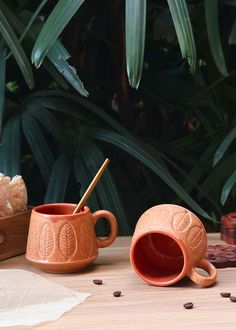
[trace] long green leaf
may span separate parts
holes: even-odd
[[[46,140],[38,124],[34,117],[30,115],[27,111],[24,111],[22,115],[22,126],[24,134],[30,147],[32,153],[41,173],[45,183],[47,186],[50,176],[54,162],[54,158]]]
[[[212,56],[219,71],[223,76],[227,76],[228,74],[227,68],[226,65],[221,43],[219,27],[218,14],[218,0],[205,0],[205,13],[207,29],[209,43],[211,51]]]
[[[194,71],[196,70],[196,64],[197,58],[196,47],[192,29],[192,27],[188,11],[187,5],[185,0],[167,0],[173,21],[175,28],[181,52],[183,58],[187,58],[191,70]]]
[[[223,187],[221,197],[221,204],[224,205],[226,201],[227,200],[230,193],[236,182],[236,170],[233,171],[233,172],[228,178]]]
[[[98,198],[101,203],[101,207],[105,209],[109,210],[114,213],[117,217],[120,229],[120,233],[124,235],[125,234],[127,235],[131,233],[131,228],[128,222],[127,223],[126,213],[121,202],[121,198],[118,192],[114,181],[110,172],[109,168],[107,168],[98,184],[95,189],[97,193]],[[105,157],[99,148],[92,141],[87,138],[83,137],[78,146],[78,151],[82,159],[86,162],[87,166],[91,173],[93,178],[94,177],[98,169],[104,161]]]
[[[42,107],[59,112],[65,113],[67,115],[72,116],[76,118],[78,118],[84,121],[88,120],[94,122],[94,117],[96,116],[92,116],[88,111],[82,111],[80,105],[77,105],[73,102],[72,102],[63,98],[59,98],[54,96],[44,96],[46,97],[42,97],[32,98],[30,96],[26,102],[29,104],[35,103]],[[96,119],[99,121],[97,118]]]
[[[85,88],[82,81],[79,78],[74,67],[70,66],[67,62],[61,55],[61,54],[54,50],[53,46],[49,51],[47,55],[50,60],[66,80],[82,95],[86,97],[90,94],[88,92]]]
[[[236,127],[234,127],[226,136],[221,143],[217,149],[214,156],[213,161],[213,167],[217,165],[215,164],[219,164],[218,163],[222,158],[232,142],[236,139]]]
[[[125,24],[126,46],[126,65],[129,82],[131,86],[137,89],[139,85],[141,77],[143,64],[145,41],[146,17],[146,0],[126,0],[125,17]]]
[[[203,183],[201,184],[202,188],[203,189],[204,189],[206,193],[215,193],[216,189],[219,187],[223,180],[227,180],[225,179],[233,172],[235,168],[236,158],[236,153],[233,153],[233,154],[226,158],[216,166],[209,172],[207,177]],[[199,200],[202,198],[198,195],[197,198]]]
[[[2,123],[4,114],[5,102],[5,82],[6,64],[5,57],[6,53],[6,49],[4,43],[4,42],[1,37],[0,42],[0,73],[1,71],[0,78],[0,140],[2,136]]]
[[[223,3],[221,3],[227,5],[231,6],[235,6],[236,4],[236,0],[223,0]]]
[[[96,128],[90,128],[90,136],[99,140],[105,141],[110,143],[118,147],[127,152],[134,157],[140,161],[149,168],[156,174],[174,191],[192,208],[197,212],[206,218],[211,220],[211,217],[190,197],[177,181],[175,181],[168,171],[155,160],[150,154],[146,152],[146,150],[131,141],[124,136],[117,133],[102,129]]]
[[[18,114],[13,116],[9,117],[4,127],[3,132],[2,143],[0,147],[0,171],[7,175],[11,177],[15,175],[20,174],[20,170],[21,148],[21,134],[20,117]]]
[[[20,20],[3,2],[0,2],[0,7],[3,12],[14,29],[18,34],[21,38],[23,36],[26,30],[25,26],[22,23],[22,16]],[[59,74],[57,70],[50,61],[46,58],[43,63],[43,65],[48,72],[52,77],[62,88],[67,89],[68,89],[68,86],[62,77],[61,74]],[[27,31],[28,33],[25,42],[27,46],[27,48],[31,50],[32,40],[36,40],[37,36],[37,34],[35,37],[35,33],[34,33],[32,28],[31,28]]]
[[[37,18],[40,12],[47,2],[49,0],[42,0],[41,2],[35,11],[31,16],[26,27],[25,28],[19,39],[21,41],[22,41],[30,29]]]
[[[133,142],[136,146],[141,144],[143,149],[148,153],[154,157],[157,162],[161,164],[165,167],[163,160],[171,166],[181,174],[186,179],[187,174],[182,170],[172,161],[162,153],[156,148],[152,147],[148,144],[138,140],[131,134],[120,124],[108,115],[100,108],[96,106],[87,100],[78,96],[72,95],[71,93],[60,91],[41,91],[43,92],[34,93],[28,98],[28,102],[38,103],[47,108],[54,110],[63,112],[71,116],[81,119],[97,126],[99,121],[103,127],[106,123],[110,129],[111,127],[120,133],[120,134],[125,136]],[[196,183],[192,178],[188,178],[188,182],[199,191],[207,197],[202,190]],[[172,146],[169,147],[173,150]],[[211,203],[213,202],[208,198]]]
[[[52,91],[41,91],[30,95],[28,99],[30,100],[34,100],[42,98],[45,98],[46,96],[51,97],[51,96],[58,97],[59,100],[64,98],[73,102],[75,102],[75,106],[77,103],[77,109],[79,104],[80,105],[94,114],[99,118],[109,125],[122,134],[127,135],[128,131],[120,124],[99,107],[87,100],[81,97],[65,91],[54,90]],[[75,115],[77,114],[76,113],[73,108],[72,110],[74,114]]]
[[[84,0],[59,0],[57,4],[54,8],[52,12],[45,23],[39,35],[32,51],[31,59],[37,68],[40,66],[44,58],[50,49],[65,27],[80,7],[83,4]]]
[[[82,82],[78,76],[74,67],[70,66],[67,61],[70,57],[70,55],[66,49],[63,45],[59,40],[56,40],[49,50],[47,54],[47,57],[64,78],[82,95],[86,97],[89,95]],[[42,26],[42,24],[38,24],[31,28],[31,35],[35,40],[40,33]]]
[[[0,32],[6,43],[10,49],[24,77],[27,84],[28,84],[29,88],[33,88],[34,86],[34,79],[32,69],[29,61],[25,53],[25,52],[20,43],[12,28],[9,24],[7,19],[4,15],[1,9],[1,3],[0,5]]]
[[[81,157],[79,147],[76,149],[74,163],[74,168],[76,180],[80,187],[80,199],[87,189],[93,178],[93,176],[88,169],[86,163],[86,161]],[[99,203],[97,193],[95,189],[92,194],[90,196],[86,203],[90,207],[92,211],[98,210],[99,208]]]
[[[50,134],[51,134],[58,144],[59,148],[66,153],[70,153],[69,152],[63,129],[56,117],[50,112],[48,110],[41,106],[36,103],[32,104],[27,105],[27,110],[30,115],[34,117],[37,121],[45,127]]]
[[[45,203],[52,203],[63,202],[65,197],[66,189],[68,184],[68,180],[71,168],[71,164],[69,159],[65,157],[65,155],[61,153],[57,159],[53,167],[50,177],[45,197]]]
[[[236,42],[236,21],[235,21],[231,30],[228,42],[230,43],[228,44],[235,44]]]

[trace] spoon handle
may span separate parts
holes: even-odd
[[[80,210],[84,205],[86,201],[90,195],[101,177],[107,166],[110,160],[107,158],[104,162],[103,164],[95,176],[84,194],[74,210],[73,213],[74,214],[80,211]]]

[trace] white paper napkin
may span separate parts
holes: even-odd
[[[83,302],[91,293],[84,293],[76,292],[61,285],[57,284],[31,272],[18,269],[2,269],[0,272],[0,327],[23,325],[34,325],[42,322],[55,320],[59,318],[62,314],[71,309],[75,306]]]

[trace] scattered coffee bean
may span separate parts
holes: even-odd
[[[220,295],[225,298],[227,298],[231,296],[231,293],[229,292],[221,292]]]
[[[115,291],[114,293],[113,291],[113,296],[116,297],[120,297],[121,295],[121,291]]]
[[[102,285],[103,283],[103,281],[99,279],[95,279],[94,278],[93,283],[97,285]]]
[[[185,309],[192,309],[194,305],[193,304],[192,302],[188,302],[183,305]]]
[[[232,302],[236,302],[236,296],[230,296],[231,303]]]

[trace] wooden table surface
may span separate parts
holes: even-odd
[[[24,257],[24,255],[16,257],[0,262],[0,269],[15,268],[31,271],[74,290],[93,294],[83,303],[74,308],[55,321],[41,324],[31,327],[15,327],[10,329],[66,330],[71,329],[81,330],[94,329],[98,330],[129,329],[166,329],[215,329],[236,329],[236,303],[232,303],[228,298],[222,298],[219,292],[228,291],[236,296],[236,268],[227,268],[218,270],[217,283],[211,288],[199,288],[186,278],[172,287],[157,287],[146,285],[133,271],[129,262],[129,255],[130,237],[118,237],[111,247],[100,250],[97,260],[83,272],[70,275],[51,274],[42,272],[33,267]],[[219,234],[208,234],[208,244],[224,243],[219,238]],[[193,301],[195,308],[190,310],[183,309],[183,303]],[[104,285],[93,285],[93,279],[103,279]],[[123,291],[121,297],[115,298],[112,293],[117,290]]]

